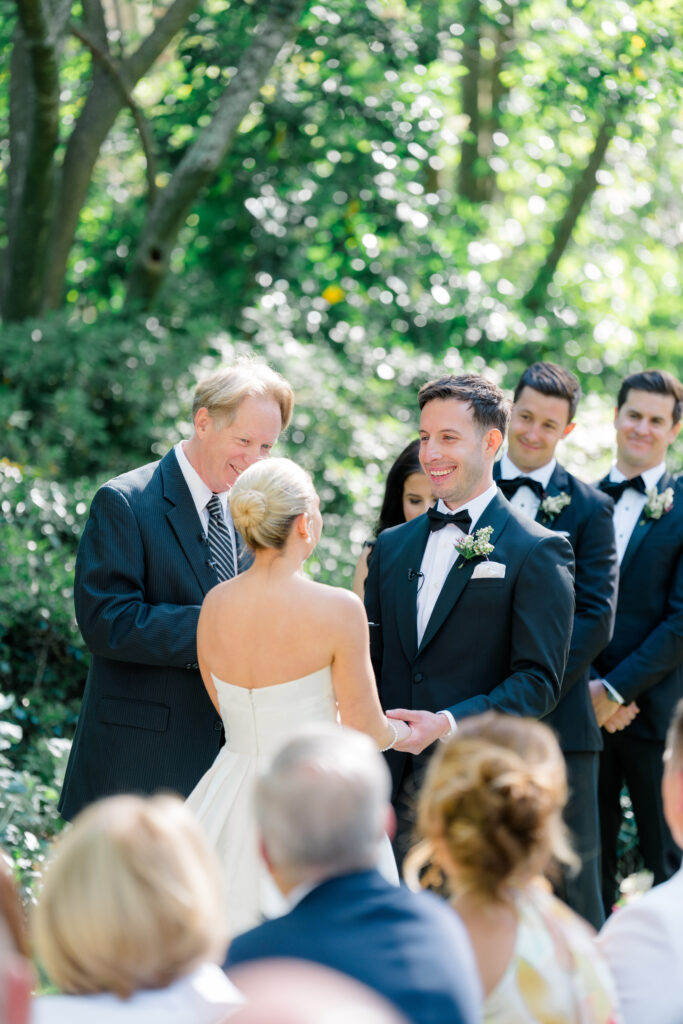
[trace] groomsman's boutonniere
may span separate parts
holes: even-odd
[[[483,557],[487,558],[494,550],[494,546],[488,542],[493,531],[493,527],[489,526],[481,528],[471,535],[466,535],[460,540],[455,542],[455,546],[460,555],[466,560],[469,560],[476,557]]]
[[[646,490],[646,502],[643,509],[643,517],[641,521],[641,525],[647,520],[657,520],[670,511],[673,506],[674,493],[673,488],[668,487],[660,493],[655,487]]]
[[[571,496],[566,492],[562,492],[553,496],[549,495],[543,498],[540,504],[540,509],[545,519],[551,522],[558,516],[561,511],[571,503]]]

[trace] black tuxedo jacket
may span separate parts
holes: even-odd
[[[120,792],[150,792],[166,788],[186,796],[215,759],[220,746],[222,725],[202,683],[197,663],[196,632],[201,603],[206,593],[217,583],[202,525],[173,450],[157,463],[149,464],[109,481],[96,493],[78,551],[75,576],[75,609],[79,627],[92,656],[84,696],[60,802],[60,811],[66,819],[100,797]]]
[[[266,922],[232,941],[226,965],[229,969],[250,961],[284,957],[312,961],[349,975],[388,998],[412,1024],[477,1024],[481,1019],[481,999],[479,982],[467,935],[457,915],[440,900],[427,893],[414,893],[390,884],[377,871],[363,871],[328,879],[308,893],[288,914]]]
[[[627,702],[636,700],[641,711],[628,727],[628,734],[650,739],[664,740],[676,702],[683,696],[683,481],[665,473],[656,487],[660,493],[668,487],[674,488],[674,506],[658,520],[640,518],[633,531],[621,564],[614,637],[594,661],[595,672],[614,686]]]
[[[590,666],[594,658],[608,643],[612,635],[617,600],[618,564],[613,523],[613,501],[595,488],[579,480],[557,463],[547,487],[547,494],[553,497],[565,492],[572,500],[552,521],[539,509],[535,520],[549,529],[566,536],[572,546],[575,559],[575,613],[568,659],[561,690],[560,701],[544,720],[558,733],[564,751],[598,751],[602,749],[602,737],[593,710],[588,687]],[[500,463],[494,464],[494,480],[500,480]]]
[[[498,491],[474,527],[493,526],[490,542],[495,546],[488,560],[505,565],[505,577],[477,578],[474,570],[484,560],[458,558],[446,579],[419,647],[417,643],[416,602],[418,581],[410,570],[419,569],[430,530],[426,515],[379,534],[366,582],[365,603],[371,627],[371,652],[383,708],[407,707],[435,711],[449,709],[456,720],[491,709],[536,719],[548,714],[558,699],[566,663],[574,611],[573,556],[569,541],[516,513]],[[389,760],[396,790],[405,771],[407,754],[392,751]]]

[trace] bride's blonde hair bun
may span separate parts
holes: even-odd
[[[236,527],[241,533],[245,530],[252,530],[262,524],[267,514],[267,502],[263,493],[254,489],[243,489],[233,498],[231,494],[230,501],[231,513]]]
[[[315,491],[310,475],[290,460],[285,458],[268,458],[255,463],[243,472],[232,487],[229,496],[230,510],[234,524],[248,546],[253,549],[282,548],[287,540],[293,523],[297,516],[311,511],[315,497]]]

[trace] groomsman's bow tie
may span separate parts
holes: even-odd
[[[540,481],[533,479],[528,476],[519,476],[509,479],[501,479],[497,481],[500,489],[506,498],[509,499],[516,493],[519,488],[526,486],[532,490],[539,500],[542,500],[544,496],[544,488]]]
[[[642,476],[639,475],[631,479],[627,479],[619,482],[613,482],[608,479],[600,482],[600,489],[613,499],[616,504],[627,489],[632,488],[642,494],[646,494],[646,486]]]
[[[437,531],[450,524],[453,524],[461,528],[464,533],[468,533],[471,523],[471,516],[467,510],[462,510],[455,513],[448,514],[441,512],[435,508],[431,507],[427,509],[430,531]]]

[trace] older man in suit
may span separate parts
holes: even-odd
[[[569,656],[562,684],[560,702],[544,720],[557,731],[566,761],[570,794],[565,816],[582,862],[577,876],[566,872],[557,890],[573,908],[598,929],[604,921],[599,868],[600,838],[597,792],[598,766],[602,740],[591,703],[589,687],[589,665],[611,638],[616,607],[618,568],[612,515],[614,503],[605,495],[575,477],[555,460],[556,445],[571,433],[581,392],[577,378],[560,365],[542,362],[526,368],[515,388],[507,451],[494,467],[494,479],[514,508],[567,537],[573,548],[576,565],[575,591],[576,604]]]
[[[679,1024],[683,1019],[683,927],[683,869],[679,869],[672,878],[617,912],[610,918],[598,937],[598,945],[608,961],[616,982],[620,1008],[625,1024]],[[683,700],[677,706],[666,743],[662,790],[664,815],[674,839],[683,849]]]
[[[223,740],[222,726],[202,684],[197,662],[196,632],[201,602],[210,588],[240,571],[244,556],[230,519],[227,501],[229,488],[246,467],[267,455],[292,416],[293,396],[289,383],[265,365],[245,361],[215,373],[198,384],[193,403],[194,435],[178,445],[162,459],[111,480],[95,494],[78,553],[75,578],[75,606],[78,623],[92,656],[83,702],[61,796],[60,813],[67,819],[98,798],[120,792],[150,792],[167,788],[186,796],[213,761]]]
[[[427,384],[419,391],[421,448],[419,457],[438,502],[426,515],[381,534],[375,548],[366,587],[365,602],[371,626],[372,657],[382,702],[389,715],[412,723],[412,736],[389,754],[400,830],[404,835],[410,828],[415,787],[414,770],[420,771],[425,759],[413,760],[437,739],[445,738],[457,725],[457,719],[490,709],[537,718],[547,714],[557,702],[568,653],[574,606],[572,549],[566,538],[514,511],[493,482],[492,467],[506,430],[510,411],[501,390],[481,376],[449,376]]]
[[[389,883],[376,868],[386,828],[391,828],[394,818],[389,805],[390,778],[386,766],[368,736],[332,726],[294,738],[284,747],[256,786],[256,810],[262,853],[277,886],[290,902],[290,911],[234,939],[228,953],[227,968],[257,960],[286,957],[318,963],[348,975],[389,999],[412,1024],[473,1024],[481,1020],[481,988],[469,940],[458,916],[439,899]]]
[[[664,819],[661,798],[662,758],[667,728],[677,702],[683,695],[683,486],[666,472],[666,452],[679,432],[683,407],[683,385],[665,371],[648,370],[625,377],[619,390],[615,418],[617,461],[599,486],[614,500],[614,520],[620,575],[615,627],[612,640],[595,659],[591,691],[597,720],[607,731],[600,760],[599,797],[602,838],[602,885],[605,908],[608,914],[614,901],[617,866],[617,840],[621,819],[620,793],[624,784],[628,786],[645,867],[653,872],[655,884],[665,881],[678,867],[681,856]],[[632,723],[621,719],[627,707],[634,705],[640,710]]]

